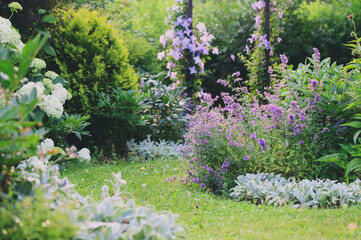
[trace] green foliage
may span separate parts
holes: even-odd
[[[178,222],[185,226],[185,239],[222,239],[226,240],[243,239],[307,239],[311,240],[328,239],[357,239],[360,234],[359,222],[361,211],[361,206],[356,206],[345,208],[329,208],[325,209],[311,208],[296,209],[288,206],[278,207],[254,204],[246,202],[237,202],[228,198],[216,196],[200,189],[197,185],[185,184],[178,179],[184,179],[187,166],[183,159],[168,158],[167,160],[159,159],[152,161],[124,162],[119,160],[110,164],[84,164],[76,163],[72,164],[62,173],[62,177],[66,176],[73,182],[77,183],[75,188],[81,194],[99,196],[102,185],[107,183],[105,179],[111,179],[113,172],[122,171],[122,176],[128,181],[122,190],[126,193],[130,193],[139,205],[153,204],[158,210],[169,210],[179,215]],[[354,230],[348,229],[349,223],[357,223],[358,227]]]
[[[29,97],[23,97],[21,102],[11,98],[12,93],[19,87],[21,81],[28,71],[31,63],[34,58],[48,38],[39,36],[33,40],[30,41],[25,45],[22,53],[17,53],[14,57],[18,63],[16,72],[15,67],[10,58],[11,56],[7,48],[0,47],[0,71],[7,76],[6,78],[0,77],[0,91],[2,95],[1,97],[4,101],[5,106],[0,106],[0,171],[2,165],[16,165],[25,158],[33,155],[37,150],[36,146],[42,136],[43,132],[40,131],[36,132],[34,127],[40,123],[28,121],[28,117],[31,111],[36,107],[38,100],[36,97],[36,91],[34,88]]]
[[[188,113],[190,105],[190,98],[185,96],[185,88],[177,86],[175,83],[168,85],[164,83],[165,73],[163,72],[155,75],[146,74],[142,79],[142,91],[146,93],[147,95],[146,103],[148,107],[146,112],[151,116],[148,134],[151,134],[153,139],[159,139],[177,141],[183,138],[183,136],[186,130],[186,125],[188,122],[188,117],[185,115]]]
[[[0,204],[0,238],[4,240],[21,239],[46,240],[47,239],[73,239],[77,234],[78,227],[72,223],[70,215],[62,209],[59,208],[54,210],[49,208],[50,201],[40,197],[36,198],[27,197],[20,202],[5,201]]]
[[[25,41],[29,40],[37,34],[40,26],[42,24],[48,19],[51,18],[50,10],[61,3],[65,3],[64,1],[52,0],[31,0],[33,1],[25,0],[16,0],[23,8],[23,10],[19,11],[10,18],[12,22],[14,27],[19,30],[22,36]],[[4,0],[0,2],[0,14],[2,17],[9,18],[12,14],[8,5],[15,0]],[[41,20],[46,15],[45,19]]]
[[[90,136],[89,131],[85,130],[86,127],[90,125],[89,116],[82,116],[78,114],[72,114],[64,113],[61,119],[52,119],[47,123],[47,127],[50,131],[50,133],[46,135],[55,141],[55,145],[60,146],[64,146],[69,147],[68,138],[73,136],[77,137],[82,142],[82,136]]]
[[[161,71],[161,64],[156,60],[157,54],[157,48],[151,43],[144,38],[128,30],[119,30],[119,36],[123,39],[125,44],[129,51],[129,63],[134,67],[136,71],[144,71],[153,74],[157,73]]]
[[[348,21],[347,16],[353,13],[355,14],[355,21],[358,27],[361,28],[361,15],[357,14],[361,11],[361,2],[357,0],[343,1],[336,0],[326,1],[316,1],[299,1],[294,4],[293,8],[290,8],[284,15],[285,19],[284,32],[281,36],[282,42],[276,52],[286,54],[292,64],[296,66],[300,63],[304,62],[305,57],[311,55],[313,47],[317,47],[320,51],[323,57],[331,57],[332,61],[336,61],[340,63],[345,63],[350,60],[349,53],[346,47],[340,44],[345,43],[351,40],[349,33],[352,27]]]
[[[247,39],[253,31],[253,17],[254,12],[251,6],[255,1],[251,0],[240,1],[236,0],[222,0],[218,1],[195,1],[194,18],[204,23],[207,27],[207,31],[215,36],[215,38],[212,42],[212,46],[219,48],[219,55],[211,55],[211,59],[207,59],[205,66],[206,71],[205,75],[201,76],[202,82],[202,88],[213,95],[218,95],[225,89],[216,84],[217,79],[227,79],[235,72],[240,71],[242,79],[246,79],[247,74],[247,70],[245,66],[241,64],[238,60],[234,61],[230,58],[231,53],[235,55],[243,50],[247,43]]]
[[[128,62],[128,52],[123,42],[117,35],[115,30],[112,25],[108,24],[106,18],[101,16],[99,12],[84,8],[76,9],[60,10],[58,14],[59,22],[57,26],[52,29],[52,37],[53,45],[57,53],[56,64],[51,67],[58,67],[62,75],[69,83],[70,90],[73,97],[72,101],[66,106],[70,113],[90,114],[91,117],[96,116],[95,107],[98,101],[98,95],[94,94],[96,92],[103,92],[106,94],[110,94],[113,88],[119,87],[124,90],[137,89],[137,78],[130,66]]]
[[[145,98],[145,94],[134,90],[124,91],[116,87],[110,95],[105,95],[102,91],[99,95],[99,101],[97,105],[97,109],[99,116],[97,124],[99,131],[96,132],[97,140],[97,145],[108,151],[111,150],[112,145],[119,151],[124,153],[126,150],[126,141],[136,136],[134,135],[138,132],[139,126],[144,126],[147,122],[145,121],[147,116],[144,113],[147,106],[144,102]],[[108,126],[106,129],[101,129],[102,124]]]

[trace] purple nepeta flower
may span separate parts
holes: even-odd
[[[316,89],[318,85],[318,81],[314,79],[312,79],[309,81],[309,85],[314,89]]]
[[[203,183],[201,183],[200,186],[201,188],[205,188],[207,186]]]
[[[244,156],[244,160],[249,160],[251,157],[252,156],[246,155]]]
[[[256,133],[251,133],[250,136],[251,139],[256,139],[257,137]]]
[[[193,178],[193,183],[199,183],[200,182],[199,178]]]
[[[230,162],[229,159],[226,159],[223,163],[221,167],[220,171],[224,173],[228,171],[228,167],[230,166]]]
[[[300,145],[301,145],[305,142],[302,140],[297,143]]]
[[[317,135],[316,134],[313,138],[314,142],[315,141],[317,140],[319,136]]]
[[[261,138],[260,137],[257,141],[261,148],[261,150],[263,150],[267,148],[266,145],[265,139]]]

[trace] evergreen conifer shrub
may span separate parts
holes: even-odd
[[[106,94],[111,94],[113,88],[119,88],[123,90],[137,89],[138,85],[137,78],[128,60],[128,51],[123,41],[118,36],[116,31],[112,25],[108,23],[106,18],[97,11],[84,8],[76,9],[59,10],[57,16],[59,20],[56,25],[52,30],[52,44],[57,54],[55,62],[51,65],[55,70],[59,70],[64,78],[69,82],[70,91],[73,97],[67,106],[69,112],[76,113],[87,114],[96,117],[97,115],[95,108],[99,100],[97,93],[103,92]]]

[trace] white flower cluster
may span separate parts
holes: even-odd
[[[44,60],[38,58],[34,58],[32,62],[31,63],[30,68],[34,69],[33,70],[33,73],[39,73],[42,69],[46,68],[46,64]]]
[[[0,17],[0,44],[3,45],[12,45],[16,47],[19,51],[22,51],[24,44],[22,43],[20,35],[15,29],[11,28],[11,22],[7,19]]]
[[[52,80],[53,80],[60,75],[58,75],[58,74],[53,71],[47,71],[45,74],[46,77],[51,79]]]
[[[30,96],[30,94],[34,87],[35,89],[36,87],[37,97],[40,97],[43,93],[45,89],[42,83],[40,82],[35,83],[33,82],[28,82],[28,83],[22,86],[17,92],[20,96],[26,96],[24,95]]]
[[[85,160],[86,162],[90,162],[91,158],[90,154],[90,150],[86,148],[82,148],[81,150],[77,152],[79,157],[79,159],[81,162]]]
[[[61,85],[63,84],[58,83],[54,85],[54,90],[52,92],[53,95],[59,100],[61,104],[64,104],[67,99],[67,95],[68,93],[66,89]]]
[[[54,143],[52,139],[46,138],[48,139],[46,139],[40,143],[39,149],[42,150],[46,157],[43,159],[38,158],[40,157],[34,156],[33,156],[23,162],[16,167],[21,170],[24,174],[25,177],[30,181],[34,181],[37,185],[40,183],[38,177],[39,179],[39,174],[34,171],[30,173],[25,170],[28,169],[39,170],[43,171],[46,169],[49,162],[50,156],[45,154],[48,152],[54,149]]]
[[[43,153],[46,153],[54,149],[54,143],[52,139],[48,138],[46,139],[45,140],[41,142],[40,147],[41,150],[45,152]]]
[[[59,100],[55,95],[44,95],[43,98],[38,105],[39,105],[40,109],[46,113],[49,117],[59,118],[62,116],[64,109],[62,104]]]
[[[63,106],[68,98],[69,94],[65,88],[59,83],[54,85],[50,79],[45,79],[43,80],[45,87],[44,87],[43,83],[39,82],[35,83],[34,82],[30,82],[22,86],[17,92],[21,96],[25,95],[30,96],[31,91],[36,87],[37,93],[37,97],[43,96],[38,104],[38,105],[49,117],[60,118],[62,115],[64,110]],[[52,95],[43,95],[45,88],[52,90]]]

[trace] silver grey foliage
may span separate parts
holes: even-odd
[[[58,167],[56,165],[43,167],[42,169],[35,169],[31,167],[22,170],[23,176],[34,183],[35,187],[43,193],[43,197],[50,201],[49,207],[54,209],[59,207],[70,215],[74,224],[81,226],[76,239],[82,240],[99,239],[160,239],[164,240],[173,239],[183,233],[183,227],[176,223],[177,216],[168,211],[161,213],[156,212],[153,206],[137,206],[133,200],[127,200],[121,196],[121,187],[127,182],[121,178],[121,173],[113,173],[114,181],[111,181],[113,192],[112,197],[109,192],[109,188],[106,184],[102,188],[101,200],[97,201],[89,196],[83,197],[78,192],[73,189],[74,185],[69,182],[67,178],[60,178]]]
[[[361,181],[358,179],[348,185],[347,184],[327,179],[319,180],[321,179],[311,180],[305,179],[297,183],[294,179],[286,179],[279,175],[275,175],[272,173],[259,173],[257,174],[248,174],[239,176],[236,181],[237,186],[231,189],[231,197],[238,200],[248,200],[260,202],[263,202],[269,205],[281,205],[290,204],[294,207],[330,207],[337,206],[346,207],[352,205],[356,205],[361,203]]]
[[[150,139],[151,135],[148,135],[146,139],[138,143],[135,143],[133,138],[132,140],[127,142],[127,146],[129,151],[136,153],[140,155],[145,158],[155,159],[156,158],[160,158],[179,157],[182,155],[180,150],[181,144],[171,141],[159,140],[159,142],[155,142]]]

